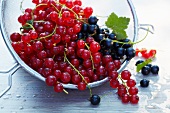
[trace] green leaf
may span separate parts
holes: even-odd
[[[145,61],[137,65],[136,71],[138,72],[145,66],[151,62],[152,62],[153,59],[146,59]]]
[[[129,28],[128,27],[129,21],[130,23],[130,18],[123,17],[119,17],[113,12],[114,13],[110,13],[112,14],[110,15],[105,23],[107,27],[112,29],[113,33],[115,33],[117,37],[118,40],[126,39],[127,37],[127,35],[125,29]]]

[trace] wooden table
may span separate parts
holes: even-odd
[[[118,98],[116,94],[116,90],[110,88],[108,83],[98,87],[92,89],[93,93],[102,96],[101,103],[97,106],[92,106],[88,100],[89,96],[89,90],[84,91],[80,91],[68,89],[66,90],[70,93],[68,95],[64,93],[55,93],[52,88],[47,86],[41,81],[32,76],[25,71],[21,67],[13,76],[13,85],[9,92],[6,93],[0,100],[0,113],[56,113],[101,113],[105,112],[110,113],[170,113],[170,75],[169,68],[170,60],[169,62],[170,54],[170,45],[169,41],[170,23],[170,16],[168,12],[170,10],[169,6],[170,2],[169,0],[133,0],[138,16],[140,23],[148,23],[154,25],[155,29],[155,34],[149,34],[146,40],[136,46],[139,48],[145,47],[149,49],[153,48],[157,50],[156,60],[152,63],[160,66],[160,71],[158,76],[153,75],[145,76],[135,72],[135,62],[138,58],[133,59],[133,61],[127,67],[132,73],[137,82],[137,86],[139,89],[139,94],[140,100],[137,105],[127,104],[122,104]],[[6,70],[16,62],[11,57],[4,43],[2,37],[0,40],[0,70]],[[7,82],[9,73],[4,74],[0,74],[0,92],[7,86]],[[148,88],[140,88],[139,81],[143,78],[150,79],[150,84]],[[139,37],[143,37],[146,32],[140,30]]]

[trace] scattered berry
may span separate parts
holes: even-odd
[[[143,87],[148,87],[149,85],[149,80],[145,79],[142,79],[140,82],[140,86]]]
[[[101,99],[100,100],[100,96],[99,96],[95,94],[96,95],[92,95],[90,98],[90,101],[92,105],[98,105],[99,104]]]
[[[151,65],[151,72],[154,74],[158,74],[159,70],[159,67],[157,65],[153,65],[152,67]]]
[[[151,68],[148,66],[144,66],[141,71],[142,74],[145,75],[149,75],[150,71],[151,73]]]

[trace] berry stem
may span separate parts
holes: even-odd
[[[147,31],[147,32],[143,39],[140,40],[136,42],[130,42],[132,41],[126,42],[121,42],[117,40],[112,40],[112,42],[116,42],[124,45],[125,44],[130,44],[134,45],[139,43],[146,39],[146,36],[147,38],[149,31],[149,27]]]
[[[67,94],[69,94],[68,91],[67,92],[64,88],[63,91],[63,92]],[[57,83],[60,83],[58,80]]]
[[[56,31],[57,25],[56,25],[52,33],[44,37],[41,37],[35,40],[39,40],[47,38],[53,35]]]
[[[88,88],[90,92],[90,98],[92,95],[92,91],[86,80],[85,80],[83,76],[79,71],[79,70],[76,69],[67,58],[66,55],[65,51],[64,53],[64,57],[65,61],[67,61],[72,68],[80,75],[83,80],[87,85]]]
[[[126,89],[128,93],[128,89],[129,89],[127,85],[126,86],[126,82],[122,79],[120,73],[118,76],[118,79],[120,79],[122,83],[126,88]]]
[[[29,26],[34,30],[36,29],[33,27],[34,26],[28,23],[26,23],[24,24]]]
[[[94,65],[93,57],[90,50],[88,45],[87,44],[86,42],[85,45],[90,52],[90,57],[92,62],[92,66],[93,72],[95,68]]]

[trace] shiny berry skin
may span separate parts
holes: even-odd
[[[75,75],[72,75],[71,79],[72,83],[77,85],[77,84],[81,82],[82,80],[81,76],[77,74],[73,74]]]
[[[121,99],[122,101],[122,103],[128,103],[130,100],[130,96],[128,94],[124,94]]]
[[[60,78],[63,83],[69,83],[71,80],[71,76],[68,72],[64,72],[61,74],[61,78]]]
[[[85,45],[85,42],[82,40],[78,40],[77,43],[77,47],[80,49],[84,49]]]
[[[123,70],[121,73],[121,75],[122,79],[127,80],[129,80],[131,76],[131,73],[127,70]]]
[[[63,89],[64,89],[62,84],[60,83],[56,83],[58,84],[54,85],[54,91],[58,93],[63,91]]]
[[[138,88],[134,87],[130,87],[128,90],[128,91],[130,95],[134,95],[138,94]]]
[[[66,0],[60,0],[58,1],[62,4],[65,4],[66,2]]]
[[[25,43],[29,43],[31,41],[31,37],[29,33],[25,33],[21,36],[21,40]]]
[[[117,92],[119,97],[121,97],[125,94],[127,94],[127,92],[126,87],[122,84],[118,86],[118,92]]]
[[[118,72],[114,70],[111,71],[110,70],[108,74],[110,79],[112,79],[116,80],[118,76]]]
[[[52,35],[52,42],[56,44],[58,44],[61,40],[61,36],[59,34],[56,34]]]
[[[143,87],[148,87],[149,85],[149,80],[145,79],[142,79],[140,82],[140,86]]]
[[[113,88],[117,88],[119,85],[119,81],[114,79],[111,79],[110,82],[110,86]]]
[[[74,5],[78,5],[81,6],[82,5],[82,1],[80,0],[74,0],[73,3]]]
[[[33,43],[33,47],[34,51],[36,51],[37,52],[42,50],[43,49],[43,45],[42,42],[38,41],[34,42],[36,43]]]
[[[130,98],[130,102],[133,104],[137,104],[139,100],[139,96],[137,95],[131,95]]]
[[[56,70],[53,71],[53,75],[55,76],[57,80],[61,78],[62,71],[61,73],[61,71],[56,69]]]
[[[55,76],[52,75],[48,76],[45,80],[45,81],[48,86],[54,86],[56,84],[57,80]]]
[[[149,75],[150,71],[151,73],[151,68],[148,66],[144,66],[141,71],[142,74],[145,75]]]
[[[95,94],[90,97],[90,101],[92,105],[98,105],[99,104],[101,99],[100,100],[100,96],[99,96]]]
[[[53,68],[55,63],[53,59],[51,58],[48,58],[44,59],[44,65],[47,69],[48,68],[52,69]]]
[[[83,9],[85,17],[88,18],[93,12],[93,11],[92,7],[86,7]]]
[[[128,79],[126,83],[128,87],[134,87],[136,85],[136,81],[132,79],[129,79],[129,81]]]
[[[98,20],[96,16],[90,16],[88,19],[88,23],[92,25],[92,24],[96,25]]]
[[[153,65],[152,67],[151,65],[151,70],[152,74],[158,74],[159,70],[159,67],[157,65]]]
[[[21,41],[21,35],[19,33],[15,32],[11,34],[10,37],[11,41],[15,42],[20,41]]]
[[[86,83],[84,82],[79,82],[77,86],[78,90],[82,91],[86,89]]]
[[[154,57],[155,54],[156,56],[157,51],[155,49],[151,49],[149,52],[150,57]]]
[[[95,53],[99,51],[100,49],[100,44],[97,42],[93,41],[90,45],[90,51],[93,53]]]
[[[120,60],[113,60],[113,61],[115,65],[116,70],[117,70],[121,67],[121,63]]]

